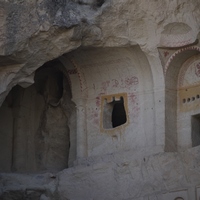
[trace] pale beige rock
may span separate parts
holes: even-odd
[[[200,46],[198,41],[200,29],[200,2],[195,0],[187,1],[153,0],[149,1],[141,0],[46,0],[1,0],[0,5],[0,160],[0,170],[5,173],[0,173],[0,199],[33,199],[37,200],[53,199],[72,199],[76,200],[91,199],[164,200],[181,198],[191,200],[200,198],[199,155],[200,148],[199,129],[199,82],[199,58]],[[116,104],[120,104],[125,110],[126,119],[118,127],[113,127],[113,118],[105,125],[105,116],[112,116]],[[52,73],[47,82],[43,82],[48,73],[47,66],[56,68],[63,78],[56,78],[57,71]],[[44,70],[36,80],[38,69]],[[62,83],[57,84],[56,80],[62,79]],[[11,174],[14,171],[21,174]]]

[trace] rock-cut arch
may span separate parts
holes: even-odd
[[[0,171],[9,172],[34,172],[59,171],[71,165],[76,158],[76,138],[74,137],[76,134],[76,111],[74,102],[71,101],[72,97],[70,79],[68,73],[60,61],[58,59],[48,62],[35,71],[34,84],[26,88],[23,88],[18,85],[12,88],[0,109]]]
[[[193,46],[189,47],[186,47],[178,50],[173,53],[166,64],[164,68],[166,70],[165,79],[165,151],[176,151],[182,148],[186,147],[190,147],[192,145],[189,145],[188,139],[191,139],[191,132],[187,139],[184,139],[183,133],[183,129],[180,128],[180,123],[179,123],[181,119],[180,109],[179,92],[180,86],[179,88],[178,82],[181,72],[183,66],[186,61],[199,54],[200,50],[199,46]]]

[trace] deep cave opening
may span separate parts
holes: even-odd
[[[36,70],[34,79],[35,83],[27,88],[22,88],[21,86],[17,85],[10,91],[0,109],[0,172],[33,172],[59,171],[68,167],[68,160],[70,148],[70,134],[69,121],[70,115],[74,107],[74,103],[71,100],[71,94],[69,82],[61,69],[62,68],[61,63],[57,60],[53,60],[45,64],[37,70]]]

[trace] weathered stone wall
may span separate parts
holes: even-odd
[[[161,200],[181,198],[185,200],[198,199],[200,195],[199,158],[200,143],[199,130],[199,105],[198,101],[199,87],[199,58],[200,4],[197,0],[187,1],[154,0],[148,1],[110,0],[34,0],[29,1],[3,0],[0,4],[0,103],[0,169],[5,172],[32,172],[33,174],[0,173],[0,199],[64,199],[110,199]],[[104,111],[105,98],[108,103],[112,103],[114,97],[118,102],[122,96],[126,114],[126,122],[117,127],[104,126]],[[46,88],[41,89],[44,85],[42,76],[48,74],[41,66],[49,61],[52,67],[63,72],[63,91],[61,96],[54,80],[49,80]],[[41,74],[39,86],[36,78],[40,70]],[[21,91],[11,97],[16,88]],[[52,173],[64,169],[63,171]]]
[[[156,144],[154,109],[153,84],[151,70],[148,61],[138,45],[131,48],[110,48],[88,49],[80,50],[64,55],[68,60],[69,66],[71,61],[71,66],[75,65],[77,69],[76,73],[69,76],[74,76],[78,75],[80,77],[76,85],[79,85],[80,89],[79,90],[73,90],[73,99],[77,105],[82,102],[85,112],[83,116],[78,120],[84,121],[87,132],[85,136],[86,143],[85,148],[87,156],[94,156],[132,149],[145,148],[143,147],[150,148],[161,145],[160,146],[162,150],[164,145],[164,139],[162,144]],[[126,122],[120,126],[116,127],[109,126],[105,128],[104,121],[105,104],[105,98],[108,104],[113,102],[113,99],[118,99],[120,96],[124,98],[124,105],[126,109]],[[83,131],[79,133],[80,137],[83,137],[84,133]],[[107,118],[107,123],[111,122],[111,119]],[[148,126],[143,125],[148,122]],[[79,131],[83,130],[82,126]],[[112,113],[112,108],[109,112]],[[160,137],[164,138],[161,134]],[[123,96],[125,94],[127,97]]]
[[[152,152],[139,151],[141,152],[134,151],[130,151],[117,154],[112,154],[98,158],[98,160],[89,160],[82,165],[75,168],[68,169],[63,171],[58,175],[59,183],[58,189],[61,200],[65,196],[71,199],[75,199],[79,200],[86,199],[120,199],[147,200],[151,199],[160,200],[175,200],[176,197],[182,197],[186,200],[195,199],[199,198],[199,164],[199,148],[193,148],[186,152],[174,153],[161,153],[150,155]]]

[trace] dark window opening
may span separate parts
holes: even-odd
[[[112,114],[112,127],[114,128],[119,126],[125,124],[127,120],[126,115],[126,111],[125,111],[123,98],[121,97],[120,101],[114,101],[114,104]]]
[[[191,123],[192,127],[192,133],[191,137],[192,141],[192,147],[194,147],[200,145],[200,114],[192,116],[191,122],[192,124]]]
[[[104,101],[104,107],[103,122],[103,126],[105,129],[109,129],[117,127],[122,125],[126,123],[127,119],[126,113],[124,105],[124,101],[123,97],[119,97],[121,98],[118,100],[115,99],[115,97],[113,97],[113,101],[109,103],[108,103],[106,98]]]

